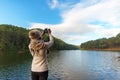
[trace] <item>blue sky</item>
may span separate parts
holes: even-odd
[[[53,35],[63,40],[68,43],[78,45],[86,41],[106,37],[108,38],[114,36],[120,32],[120,0],[0,0],[0,24],[11,24],[19,26],[26,28],[37,28],[35,27],[41,28],[43,29],[47,27],[52,29],[52,31]]]
[[[59,15],[59,10],[55,9],[57,10],[51,10],[48,5],[48,2],[44,0],[0,0],[0,23],[4,23],[11,24],[19,25],[24,27],[28,27],[29,25],[29,23],[34,22],[52,24],[56,24],[60,22],[61,21],[61,17]]]

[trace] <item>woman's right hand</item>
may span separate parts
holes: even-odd
[[[48,29],[48,34],[51,34],[51,29]]]

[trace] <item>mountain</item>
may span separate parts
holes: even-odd
[[[28,51],[28,46],[30,41],[28,37],[28,35],[29,29],[24,28],[12,25],[5,24],[1,24],[0,27],[0,51],[17,51],[19,52],[24,51]],[[67,50],[74,49],[78,49],[78,47],[70,44],[68,44],[61,40],[55,37],[54,38],[54,44],[51,48],[51,50]],[[43,40],[47,41],[48,40],[48,36],[43,37],[46,38]]]
[[[108,38],[103,38],[89,41],[86,42],[81,44],[80,47],[82,49],[95,50],[120,50],[120,33],[118,34],[114,37]]]

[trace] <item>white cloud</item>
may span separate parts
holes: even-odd
[[[38,26],[42,28],[48,27],[52,29],[55,36],[60,38],[66,41],[68,41],[74,44],[76,41],[80,40],[80,42],[77,44],[81,43],[81,40],[83,41],[85,38],[85,42],[87,40],[93,39],[93,37],[98,36],[97,38],[100,37],[108,37],[113,36],[120,32],[120,28],[117,26],[120,26],[120,21],[119,23],[120,17],[120,4],[119,6],[120,0],[91,0],[95,2],[93,2],[86,0],[87,1],[76,3],[78,4],[73,5],[69,5],[69,9],[66,8],[64,9],[65,6],[59,6],[61,11],[62,23],[54,25],[48,24],[36,23],[32,23],[32,28]],[[54,4],[58,4],[57,0],[53,0],[54,5],[57,6]],[[91,36],[86,36],[86,34],[92,34],[90,33],[94,34],[90,37]],[[108,26],[104,25],[105,22],[107,24],[111,26]],[[58,5],[65,5],[65,3],[61,4]],[[98,23],[95,22],[98,21]],[[92,23],[93,22],[95,23]]]
[[[51,0],[53,1],[48,0],[48,5],[49,5],[51,9],[55,9],[58,5],[58,0]]]
[[[96,35],[97,34],[102,37],[112,37],[116,36],[116,34],[120,33],[120,28],[112,28],[108,29],[101,29],[100,31],[96,31]]]
[[[84,22],[96,20],[107,22],[111,24],[112,24],[112,23],[117,21],[118,23],[117,19],[119,19],[118,16],[119,16],[119,12],[118,11],[120,6],[118,1],[120,0],[108,0],[106,1],[97,3],[93,5],[88,5],[87,7],[86,3],[79,3],[74,6],[71,10],[67,11],[64,13],[62,15],[64,22],[74,21],[74,22],[78,21],[77,22],[83,21],[81,22],[85,21]]]

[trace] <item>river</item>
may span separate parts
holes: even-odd
[[[50,52],[48,55],[49,69],[49,79],[47,80],[120,80],[120,58],[117,57],[120,56],[120,52],[104,51],[95,51],[77,50],[61,50],[63,51],[58,51]],[[28,80],[32,79],[30,77],[31,74],[30,71],[31,62],[32,58],[30,55],[28,56],[29,53],[19,54],[8,53],[4,53],[0,52],[0,80]]]

